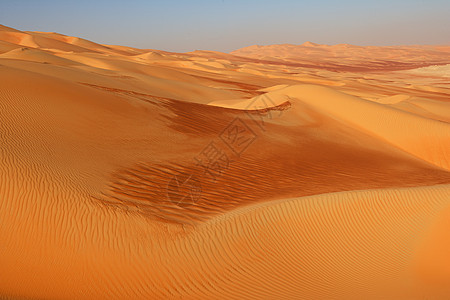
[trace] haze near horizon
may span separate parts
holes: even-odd
[[[228,52],[251,45],[291,44],[301,44],[307,41],[328,45],[344,43],[359,45],[378,45],[449,44],[450,28],[450,2],[441,0],[423,1],[419,0],[379,1],[334,1],[330,0],[314,1],[232,1],[228,0],[206,1],[78,1],[74,2],[62,1],[16,1],[4,0],[0,5],[0,23],[20,30],[54,32],[72,36],[78,36],[104,44],[121,45],[178,52],[184,52],[196,50],[210,50]]]

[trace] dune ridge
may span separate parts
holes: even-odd
[[[337,92],[329,88],[315,85],[298,85],[280,89],[249,100],[245,100],[232,105],[226,101],[214,102],[210,104],[241,109],[251,108],[251,103],[263,97],[269,97],[273,106],[285,99],[294,97],[323,112],[333,117],[349,123],[371,133],[408,152],[440,167],[450,170],[450,160],[449,153],[446,149],[450,149],[450,125],[445,123],[409,114],[408,112],[399,111],[390,107]],[[414,138],[408,135],[408,131],[414,131]],[[352,107],[351,111],[346,110],[346,107]]]

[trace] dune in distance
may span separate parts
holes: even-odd
[[[392,46],[386,47],[318,44],[253,46],[226,53],[203,51],[181,53],[100,44],[81,38],[46,32],[24,32],[0,25],[0,299],[450,299],[450,46]]]

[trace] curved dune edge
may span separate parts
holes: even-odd
[[[448,274],[449,258],[441,253],[448,241],[442,238],[450,229],[446,218],[450,205],[450,184],[427,187],[343,192],[282,200],[240,208],[196,226],[181,227],[150,222],[138,215],[114,211],[101,207],[81,204],[67,206],[50,196],[40,203],[37,211],[47,214],[47,227],[37,226],[43,216],[30,209],[22,209],[21,214],[11,215],[20,203],[3,203],[1,214],[0,239],[10,241],[1,247],[0,264],[3,270],[0,276],[0,295],[16,297],[96,299],[107,298],[133,299],[164,298],[203,299],[420,299],[427,297],[442,299],[450,292]],[[429,264],[430,257],[441,257],[440,263]],[[27,249],[19,254],[15,249]]]
[[[291,97],[299,100],[329,116],[348,123],[369,133],[373,134],[399,148],[439,167],[450,170],[450,154],[447,150],[450,146],[450,125],[445,123],[421,117],[380,104],[345,94],[327,87],[312,85],[294,85],[263,94],[248,100],[234,101],[216,101],[209,104],[237,109],[248,109],[257,100],[264,98],[266,103],[272,103],[274,107],[284,102]]]

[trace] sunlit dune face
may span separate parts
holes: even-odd
[[[450,87],[448,79],[449,48],[432,46],[362,47],[343,44],[332,46],[314,44],[254,46],[237,50],[230,54],[208,51],[181,53],[106,45],[55,33],[24,32],[0,26],[0,299],[21,299],[449,299],[449,264],[450,152]]]

